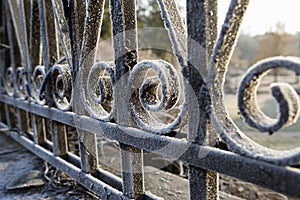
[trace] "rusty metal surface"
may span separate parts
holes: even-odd
[[[249,0],[232,0],[220,33],[217,36],[217,1],[204,0],[198,2],[187,0],[187,15],[185,24],[174,0],[161,0],[157,1],[179,70],[174,65],[163,60],[139,60],[137,18],[137,4],[136,0],[109,1],[109,7],[112,30],[111,44],[114,53],[110,62],[96,60],[99,43],[105,4],[104,0],[79,1],[75,0],[54,0],[50,1],[36,0],[5,0],[0,3],[3,11],[1,15],[1,58],[0,94],[1,126],[11,129],[7,134],[39,156],[61,170],[104,199],[135,198],[160,199],[145,190],[143,160],[144,150],[158,154],[170,159],[186,162],[189,166],[189,199],[219,199],[218,173],[225,174],[291,195],[299,197],[300,171],[290,166],[300,163],[300,147],[290,150],[275,150],[262,146],[246,136],[231,119],[224,104],[224,84],[229,61],[237,39],[240,27],[248,6]],[[256,101],[256,90],[262,77],[272,68],[283,67],[299,75],[300,59],[289,57],[276,57],[264,60],[256,64],[245,74],[238,91],[239,109],[246,122],[251,126],[261,131],[272,133],[285,126],[293,124],[299,117],[300,105],[298,96],[294,89],[286,83],[272,84],[272,92],[279,104],[280,112],[276,119],[269,118],[259,108]],[[119,146],[121,162],[121,179],[100,168],[98,157],[97,135],[117,141]],[[70,151],[70,136],[77,139],[78,147],[78,156]],[[172,112],[172,120],[164,121],[157,114]],[[221,139],[231,151],[225,151],[215,147]],[[187,126],[187,134],[182,139],[176,138],[183,126]],[[2,47],[9,47],[2,51]]]

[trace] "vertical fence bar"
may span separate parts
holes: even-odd
[[[196,104],[199,109],[198,113],[201,118],[191,118],[195,116],[189,117],[189,131],[188,140],[202,144],[207,143],[209,133],[208,130],[208,110],[210,101],[206,81],[207,72],[214,44],[216,40],[217,26],[217,17],[216,19],[217,6],[216,1],[208,0],[197,1],[187,0],[187,22],[188,40],[187,44],[188,54],[188,59],[187,78],[192,90],[186,94],[188,102],[192,102],[188,108],[190,112],[188,113],[193,113]],[[195,103],[195,96],[197,101]]]
[[[29,113],[25,111],[20,109],[16,109],[17,113],[17,117],[18,129],[20,132],[28,133],[29,131],[29,126],[30,128],[29,123],[30,123],[29,118]]]
[[[5,16],[7,12],[5,12],[5,8],[4,3],[5,5],[6,1],[1,1],[0,4],[1,13],[0,16],[1,16],[0,23],[0,44],[4,44],[4,35],[6,31],[5,30],[5,24],[6,16]],[[4,67],[5,65],[4,60],[5,56],[4,55],[4,51],[2,51],[3,46],[0,46],[0,74],[1,72],[0,79],[0,93],[1,93],[5,90],[2,90],[4,86],[4,85],[1,84],[4,84]],[[1,110],[2,110],[2,106],[0,109]]]
[[[10,112],[9,107],[7,104],[4,104],[5,115],[6,121],[6,125],[11,128],[15,127],[15,125],[13,124],[11,120],[11,116]],[[12,119],[14,119],[13,117]]]
[[[81,160],[81,168],[83,172],[88,173],[94,174],[98,168],[98,155],[97,144],[96,135],[88,132],[83,131],[79,131],[78,133],[79,141],[79,152]]]
[[[59,59],[57,35],[56,30],[53,10],[51,1],[47,1],[39,0],[38,2],[39,6],[39,10],[40,28],[42,41],[43,51],[43,63],[47,72],[49,71],[55,62],[55,61]],[[49,121],[50,133],[52,138],[53,146],[53,151],[54,155],[61,156],[67,154],[67,138],[66,125],[51,120]],[[55,103],[52,94],[55,88],[55,84],[50,81],[46,84],[45,95],[46,101],[49,106],[55,106]],[[40,140],[43,142],[44,138],[44,134],[42,134],[35,139]],[[42,129],[44,127],[38,127]]]
[[[127,84],[129,72],[137,62],[137,51],[136,14],[136,0],[126,0],[116,1],[110,0],[110,10],[112,23],[114,56],[116,69],[115,73],[116,77],[115,98],[115,102],[117,119],[118,124],[126,126],[132,125],[132,123],[129,115],[128,104],[129,96],[130,96],[124,88]],[[143,161],[143,153],[140,149],[122,144],[120,144],[121,162],[123,185],[123,193],[131,198],[135,198],[144,193],[144,184]]]
[[[22,0],[19,2],[23,5],[21,6],[22,12],[21,18],[22,16],[26,19],[22,19],[24,20],[24,35],[26,39],[26,43],[28,59],[28,64],[31,69],[30,62],[30,58],[29,54],[30,54],[29,44],[30,40],[31,24],[31,5],[31,0]]]
[[[84,27],[86,14],[86,1],[72,0],[68,1],[63,1],[64,5],[65,14],[66,14],[69,26],[71,44],[72,56],[72,74],[73,80],[76,80],[77,74],[80,66],[79,63],[83,38],[84,31]]]
[[[30,59],[29,57],[31,67],[33,72],[36,66],[41,64],[40,49],[41,40],[40,33],[40,22],[39,11],[38,0],[30,0],[29,27],[28,32],[29,30],[29,51]],[[33,133],[33,139],[36,144],[44,145],[46,143],[45,126],[45,120],[41,117],[37,115],[32,114],[30,115],[31,119],[31,125]]]
[[[47,1],[39,0],[39,7],[40,25],[42,46],[43,58],[43,64],[45,67],[46,74],[49,71],[51,67],[55,62],[58,56],[57,47],[56,31],[55,27],[54,18],[52,10],[52,5],[51,1]],[[52,97],[53,88],[54,86],[50,84],[47,84],[45,90],[45,97],[46,101],[49,106],[55,106],[54,101]]]
[[[12,60],[11,60],[14,73],[15,73],[14,79],[15,87],[14,85],[15,95],[21,98],[25,98],[26,93],[22,94],[23,91],[19,91],[19,93],[16,91],[18,90],[16,85],[17,83],[17,77],[16,79],[17,74],[16,71],[17,67],[23,67],[25,66],[25,75],[27,74],[25,82],[26,82],[25,91],[29,92],[28,88],[26,89],[27,86],[30,86],[31,81],[28,73],[30,68],[28,61],[27,40],[26,35],[22,34],[26,32],[26,27],[24,19],[25,18],[23,2],[22,0],[7,0],[9,8],[11,14],[9,16],[11,17],[13,24],[13,28],[7,30],[13,30],[8,33],[11,35],[10,42],[11,47],[10,52]],[[14,43],[17,42],[18,46],[18,49],[16,44]],[[20,74],[18,75],[23,76],[24,74]],[[15,42],[14,38],[16,38]]]
[[[120,143],[121,166],[122,170],[123,188],[123,193],[131,198],[136,198],[143,194],[144,192],[144,180],[143,159],[143,151],[140,149]]]
[[[75,0],[68,1],[68,3],[64,2],[64,10],[67,17],[68,22],[69,26],[71,43],[72,61],[72,76],[73,80],[72,85],[74,92],[74,99],[73,106],[76,113],[83,115],[85,114],[84,107],[80,99],[80,93],[79,89],[81,86],[78,80],[80,79],[79,74],[80,68],[81,48],[83,46],[86,11],[87,2],[85,1],[83,2]],[[94,173],[98,166],[97,150],[96,139],[95,135],[82,130],[77,130],[78,134],[78,138],[79,154],[81,161],[81,170],[85,173]],[[94,56],[91,61],[87,57],[87,61],[90,65],[94,61]],[[81,12],[84,10],[85,12]],[[86,67],[92,67],[88,66]]]
[[[68,149],[67,140],[66,127],[65,125],[55,121],[51,120],[50,121],[50,130],[52,138],[53,146],[53,151],[54,155],[59,156],[63,156],[67,154]]]
[[[17,1],[8,1],[12,15],[13,20],[14,24],[14,31],[10,25],[10,17],[8,17],[7,22],[8,38],[10,46],[10,63],[13,70],[16,74],[15,68],[16,70],[16,64],[21,64],[21,63],[17,63],[19,57],[15,51],[16,47],[13,34],[16,29],[16,36],[19,46],[22,59],[22,64],[26,66],[25,67],[26,77],[26,86],[28,86],[27,91],[28,93],[30,86],[30,68],[28,54],[27,32],[25,12],[29,10],[24,7],[24,3],[23,0]],[[16,109],[17,123],[18,131],[29,132],[29,113],[20,109]],[[14,76],[14,92],[17,97],[16,88],[16,76]]]
[[[44,118],[37,115],[32,114],[31,121],[31,125],[33,130],[34,136],[34,141],[36,144],[43,145],[46,143],[46,133],[45,120]]]
[[[218,181],[219,181],[217,173],[209,171],[199,168],[193,166],[189,166],[189,181],[190,199],[201,199],[210,200],[219,199],[218,188],[219,186]]]
[[[8,35],[7,31],[9,20],[7,16],[6,15],[6,10],[8,10],[7,2],[5,1],[0,2],[2,11],[0,15],[1,16],[0,23],[0,45],[0,69],[0,87],[4,87],[5,75],[6,71],[5,70],[7,66],[8,68],[8,60],[10,59],[8,55],[9,47]],[[1,88],[0,92],[4,92],[3,88]]]
[[[207,86],[205,81],[208,67],[212,53],[214,42],[215,44],[217,29],[217,2],[210,0],[203,0],[199,1],[187,0],[187,22],[188,40],[187,44],[188,54],[188,76],[187,78],[191,87],[187,89],[186,98],[187,98],[189,115],[188,120],[189,133],[188,140],[203,145],[214,145],[215,141],[213,128],[211,128],[209,121],[208,110],[210,102],[210,98],[208,93]],[[190,199],[218,199],[218,174],[213,172],[212,172],[189,165],[189,179]],[[198,112],[193,111],[196,105],[199,109]]]
[[[28,45],[29,33],[29,27],[30,21],[29,23],[30,18],[30,14],[29,16],[30,10],[30,3],[24,3],[24,0],[19,0],[19,9],[20,19],[21,37],[22,45],[24,49],[23,50],[23,57],[22,61],[24,62],[25,68],[26,82],[25,86],[26,94],[29,98],[30,97],[31,79],[31,69],[29,51]],[[27,99],[30,100],[30,98]]]
[[[21,39],[22,35],[21,30],[21,26],[20,24],[21,22],[19,13],[20,9],[19,5],[17,1],[10,0],[6,1],[8,2],[9,7],[13,24],[13,28],[15,33],[15,35],[19,49],[22,60],[23,60],[24,51],[24,47],[22,42]]]
[[[17,113],[17,109],[15,107],[5,104],[6,108],[7,106],[6,111],[8,112],[7,117],[11,118],[9,119],[10,127],[13,128],[18,128]]]
[[[29,32],[30,30],[29,39],[29,49],[30,59],[30,63],[33,69],[38,65],[40,65],[41,60],[40,59],[40,54],[41,56],[40,49],[41,40],[40,35],[40,20],[38,4],[38,0],[31,0],[30,15],[30,25]]]
[[[104,0],[98,0],[94,1],[88,1],[85,9],[87,14],[83,23],[84,26],[78,24],[74,27],[84,28],[79,30],[77,29],[72,31],[82,31],[83,35],[79,40],[78,47],[80,50],[77,55],[78,56],[74,55],[74,59],[78,60],[78,69],[75,65],[74,69],[76,73],[80,72],[80,69],[85,68],[90,69],[94,64],[96,60],[96,55],[101,29],[102,20],[104,11]],[[84,173],[95,173],[98,168],[98,157],[97,140],[96,135],[88,132],[82,131],[78,131],[79,143],[79,152],[81,159],[81,167]],[[75,108],[77,113],[85,115],[87,114],[84,108],[83,102],[78,99],[75,99]],[[75,96],[80,96],[80,92],[78,89],[82,86],[76,84],[74,92],[76,93]],[[80,74],[81,75],[75,74],[74,80],[78,83],[79,76],[87,76],[87,74]],[[81,15],[78,13],[73,13],[76,15]],[[78,18],[78,23],[80,23],[80,18]],[[74,6],[80,6],[75,3]]]
[[[17,34],[16,30],[13,26],[12,23],[13,23],[11,15],[11,12],[8,11],[8,5],[6,5],[7,7],[7,12],[6,19],[7,27],[6,29],[8,37],[8,43],[10,47],[9,49],[10,67],[11,67],[14,74],[13,79],[14,89],[13,93],[16,97],[18,96],[17,89],[16,71],[16,67],[21,65],[21,56],[19,51],[18,48],[19,47],[17,41]]]

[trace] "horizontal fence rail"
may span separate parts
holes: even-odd
[[[144,153],[150,152],[171,160],[180,161],[188,166],[189,199],[219,199],[219,173],[262,186],[284,194],[300,197],[300,171],[297,167],[300,160],[300,147],[289,150],[276,150],[260,145],[245,135],[233,121],[229,115],[224,102],[224,83],[228,66],[249,1],[245,0],[232,0],[219,35],[217,29],[217,1],[186,1],[186,15],[183,20],[175,0],[157,0],[164,28],[138,28],[137,12],[139,8],[135,0],[111,0],[107,2],[100,0],[79,1],[75,0],[5,0],[0,3],[1,7],[0,96],[0,128],[8,135],[38,156],[65,173],[102,199],[162,199],[145,190]],[[300,59],[295,57],[273,57],[259,62],[251,67],[244,76],[238,89],[238,107],[247,124],[260,131],[272,134],[282,128],[295,123],[299,116],[300,106],[298,94],[288,83],[275,83],[271,85],[272,94],[279,104],[279,113],[277,118],[273,119],[264,114],[258,106],[256,98],[257,88],[262,78],[272,69],[280,67],[300,75]],[[121,168],[120,177],[102,167],[99,156],[103,151],[96,146],[100,137],[114,142],[119,149],[120,164]],[[161,43],[165,38],[152,38],[163,33],[171,45],[171,53],[176,59],[175,64],[161,59],[149,60],[139,59],[139,49],[155,48],[162,49]],[[105,59],[99,59],[98,55],[103,55],[106,47],[102,46],[101,38],[107,24],[112,36],[107,40],[112,51]],[[78,153],[71,150],[72,143],[70,138],[75,138]],[[139,35],[148,34],[146,39]],[[108,15],[111,21],[105,21]]]

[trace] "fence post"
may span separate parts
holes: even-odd
[[[217,139],[214,131],[209,122],[209,116],[210,98],[205,80],[212,53],[214,43],[216,39],[217,31],[217,2],[210,0],[203,0],[199,1],[187,0],[187,30],[188,34],[187,43],[188,60],[187,73],[188,86],[186,89],[186,93],[187,109],[189,114],[188,119],[188,128],[189,132],[188,136],[188,140],[199,144],[213,146]],[[189,177],[190,199],[218,199],[218,173],[212,172],[189,165]],[[199,109],[195,111],[195,106]]]
[[[58,169],[63,171],[102,199],[160,199],[144,190],[143,149],[168,159],[188,163],[189,199],[219,199],[219,176],[217,172],[290,195],[299,196],[300,173],[295,166],[299,164],[300,156],[300,148],[289,150],[276,150],[265,147],[248,138],[236,125],[227,111],[224,101],[224,84],[228,65],[249,0],[232,0],[217,40],[217,0],[186,0],[187,5],[186,30],[175,0],[157,0],[165,26],[172,44],[173,52],[181,68],[183,77],[184,103],[176,119],[171,123],[158,122],[167,128],[159,129],[142,113],[138,117],[145,119],[141,125],[134,116],[134,109],[140,110],[149,106],[145,104],[135,104],[140,100],[152,105],[164,95],[172,97],[172,102],[161,100],[165,106],[163,112],[173,108],[171,104],[178,101],[178,91],[168,93],[181,84],[174,81],[177,73],[171,66],[155,66],[152,70],[158,72],[155,78],[152,73],[141,73],[134,77],[137,67],[149,67],[140,65],[152,61],[138,62],[138,53],[136,0],[109,0],[113,37],[114,63],[95,62],[104,11],[104,0],[5,0],[0,2],[1,17],[0,22],[0,130]],[[245,122],[261,131],[273,132],[274,128],[281,128],[284,120],[286,126],[299,117],[299,99],[295,90],[287,84],[272,84],[274,95],[278,101],[281,113],[278,118],[279,125],[263,115],[256,107],[256,90],[262,76],[271,69],[283,67],[300,75],[300,59],[276,57],[261,61],[246,72],[238,91],[239,108]],[[98,135],[120,143],[121,179],[98,165],[97,139]],[[93,96],[95,108],[100,107],[102,103],[113,103],[109,114],[102,118],[102,112],[92,112],[88,108],[92,101],[84,98],[88,95]],[[71,151],[68,146],[74,137],[67,138],[67,133],[76,135],[74,129],[78,132],[79,158],[76,151]],[[164,193],[170,197],[184,197],[188,195],[186,191],[177,191],[173,188],[175,193]],[[141,89],[131,87],[130,83],[144,81]],[[218,144],[219,139],[226,143],[228,151],[224,151]],[[92,71],[95,69],[106,70],[106,72]],[[180,134],[182,130],[187,133],[186,137]],[[166,71],[159,71],[162,67],[168,67]],[[258,125],[252,118],[258,119]],[[173,181],[169,179],[162,184]],[[160,84],[155,80],[158,76]],[[161,106],[155,107],[151,113]],[[185,121],[188,125],[186,130]]]
[[[80,97],[80,89],[81,85],[80,81],[80,76],[85,76],[88,74],[80,74],[82,68],[91,68],[95,61],[97,47],[98,45],[101,28],[102,19],[104,7],[104,0],[90,1],[83,3],[81,1],[73,0],[69,6],[71,17],[70,15],[71,25],[70,29],[71,33],[72,63],[72,72],[74,96],[74,100],[73,105],[76,113],[80,115],[84,115],[88,113],[85,111],[83,103]],[[94,174],[98,168],[98,155],[96,135],[82,130],[77,129],[79,145],[79,152],[81,160],[81,168],[84,173]],[[85,13],[81,11],[85,9]],[[89,15],[86,15],[87,11]]]
[[[37,144],[41,145],[45,145],[46,141],[46,128],[45,119],[43,117],[33,114],[32,113],[31,121],[34,137],[34,142]]]
[[[123,88],[129,83],[127,82],[129,75],[129,70],[132,69],[137,62],[137,37],[136,28],[137,24],[136,13],[136,0],[126,0],[116,1],[110,0],[110,9],[112,20],[113,41],[113,45],[115,57],[114,56],[116,70],[115,73],[116,78],[115,97],[115,101],[117,120],[118,124],[125,126],[132,126],[132,123],[128,107],[130,94]],[[121,165],[123,184],[123,193],[131,198],[135,198],[144,193],[143,155],[143,150],[123,144],[120,144]]]

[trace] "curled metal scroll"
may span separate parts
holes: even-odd
[[[91,117],[101,120],[105,121],[109,121],[112,117],[113,109],[111,107],[113,103],[113,90],[115,83],[114,72],[114,68],[113,63],[101,62],[96,62],[90,70],[86,69],[82,69],[81,78],[81,82],[82,90],[81,92],[83,104],[86,110]]]
[[[211,92],[212,107],[211,118],[215,128],[223,141],[225,141],[231,151],[249,157],[256,159],[265,161],[279,165],[290,165],[297,164],[300,159],[300,148],[297,148],[289,150],[276,150],[265,147],[255,142],[246,136],[234,123],[229,115],[223,100],[223,83],[224,73],[216,73],[214,77],[214,81],[211,86],[212,87]],[[295,67],[299,66],[299,63],[288,61],[284,62],[289,62]],[[296,105],[291,106],[292,110],[297,108],[299,103],[294,104]],[[244,97],[248,96],[244,94]],[[279,103],[283,105],[285,103]],[[246,81],[246,82],[251,83],[250,79],[250,82]],[[290,93],[290,90],[287,91]]]
[[[216,81],[215,85],[213,86],[211,91],[214,91],[211,93],[212,101],[212,107],[211,118],[215,128],[222,139],[228,146],[230,150],[234,152],[248,157],[265,161],[279,165],[290,165],[297,164],[300,159],[300,148],[296,148],[291,150],[274,150],[263,146],[255,142],[246,136],[234,123],[228,113],[225,105],[223,99],[223,90],[222,92],[223,85],[220,85],[220,81]],[[215,80],[221,79],[217,75]]]
[[[172,109],[178,102],[180,89],[179,82],[179,78],[176,71],[172,65],[162,60],[153,60],[151,61],[145,60],[135,65],[129,77],[129,84],[131,97],[130,98],[130,109],[132,117],[135,122],[139,128],[152,132],[160,134],[166,134],[173,130],[177,128],[184,119],[184,109],[181,109],[181,111],[173,122],[169,124],[165,124],[161,122],[153,116],[150,112],[154,112]],[[147,73],[152,69],[158,75],[153,77],[147,77]]]
[[[21,99],[25,99],[27,95],[27,79],[25,69],[24,67],[18,67],[16,70],[16,80],[17,96]]]
[[[71,108],[72,104],[72,91],[71,76],[71,72],[70,68],[68,64],[55,64],[51,69],[51,83],[54,88],[53,88],[52,92],[52,96],[55,104],[58,109],[63,110],[68,110]]]
[[[279,105],[279,114],[277,119],[273,119],[265,115],[260,109],[256,101],[256,92],[259,85],[261,79],[273,68],[281,67],[293,71],[298,75],[300,74],[300,58],[290,57],[285,58],[283,57],[275,57],[258,62],[257,64],[250,68],[243,78],[238,91],[238,104],[241,114],[249,125],[263,132],[266,131],[271,134],[276,131],[285,126],[291,125],[296,122],[299,116],[300,109],[300,105],[299,98],[296,92],[289,84],[285,83],[275,83],[271,84],[271,88],[272,94],[276,99]]]
[[[211,99],[211,110],[210,117],[214,126],[221,138],[227,145],[230,150],[238,154],[279,165],[289,165],[298,164],[300,160],[300,148],[297,148],[289,150],[276,150],[265,147],[255,142],[246,136],[234,123],[227,111],[224,102],[224,92],[223,88],[229,60],[235,43],[237,39],[237,35],[240,27],[243,16],[249,2],[248,0],[233,0],[230,5],[225,21],[215,46],[210,65],[208,76],[208,83]],[[298,64],[292,64],[296,66]]]
[[[45,73],[45,67],[43,66],[36,66],[34,69],[32,77],[32,88],[33,86],[32,94],[33,98],[37,101],[36,102],[42,105],[45,104],[45,100],[42,96],[41,93],[41,89],[44,78],[46,78]]]
[[[13,96],[15,91],[14,92],[15,82],[15,75],[14,71],[12,67],[9,67],[6,71],[4,78],[5,78],[4,84],[5,90],[7,94],[7,95],[12,96]]]

